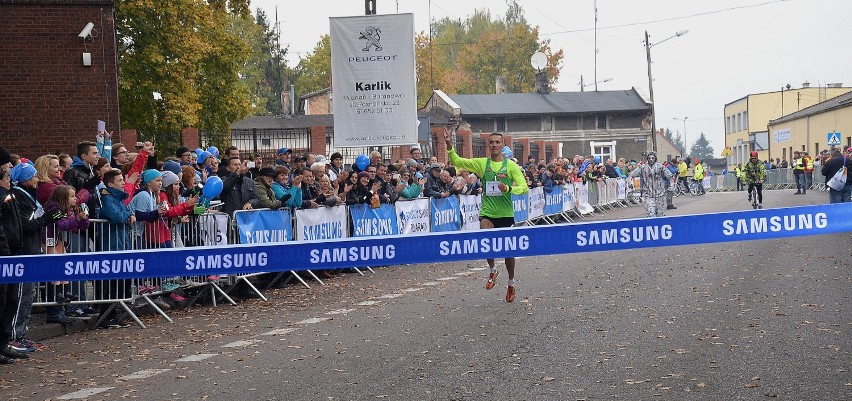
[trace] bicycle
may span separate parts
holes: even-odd
[[[692,196],[696,196],[704,194],[702,192],[701,183],[695,180],[690,179],[689,182],[689,192]]]
[[[754,210],[759,208],[757,197],[757,192],[756,187],[752,186],[749,192],[749,197],[751,200],[751,204]]]

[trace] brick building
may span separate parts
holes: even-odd
[[[63,152],[72,154],[77,141],[95,139],[97,120],[105,121],[107,130],[116,131],[116,140],[135,141],[135,138],[121,138],[119,132],[118,77],[113,0],[0,0],[0,145],[12,152],[31,158],[47,153]],[[90,22],[92,26],[90,34],[83,39],[79,35]],[[90,56],[90,66],[84,66],[84,53]]]

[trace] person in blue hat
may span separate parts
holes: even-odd
[[[291,162],[292,150],[285,147],[283,147],[278,150],[277,154],[277,158],[275,164],[278,165],[283,165],[289,169],[291,168],[290,163]]]

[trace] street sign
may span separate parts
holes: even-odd
[[[827,145],[830,146],[837,146],[841,145],[841,133],[839,132],[831,132],[827,134]]]
[[[732,150],[731,148],[726,146],[723,150],[721,154],[721,156],[731,156],[733,155]]]

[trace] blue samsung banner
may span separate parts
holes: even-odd
[[[446,198],[431,198],[430,201],[432,217],[431,220],[432,228],[432,232],[438,232],[457,231],[461,229],[461,221],[460,210],[458,200],[455,196],[450,196]]]
[[[551,215],[558,214],[562,212],[563,200],[563,195],[561,186],[554,186],[551,193],[544,192],[545,201],[544,214],[547,215]]]
[[[632,249],[819,235],[852,231],[852,204],[846,203],[773,209],[558,225],[434,233],[417,235],[344,239],[304,242],[291,242],[269,245],[242,245],[76,254],[0,257],[0,283],[76,280],[98,280],[216,274],[243,274],[261,272],[361,267],[366,266],[415,264],[480,259],[604,251],[608,252]]]
[[[241,243],[246,244],[271,243],[292,241],[292,230],[290,210],[284,209],[282,210],[267,210],[239,212],[235,213],[235,215]]]
[[[514,214],[514,222],[519,223],[526,221],[529,217],[529,199],[527,194],[519,195],[512,194],[511,197],[513,206]]]
[[[352,237],[363,237],[387,235],[397,235],[399,231],[396,213],[393,205],[383,204],[378,208],[374,209],[367,204],[358,204],[349,206],[349,211],[352,218],[353,226]]]

